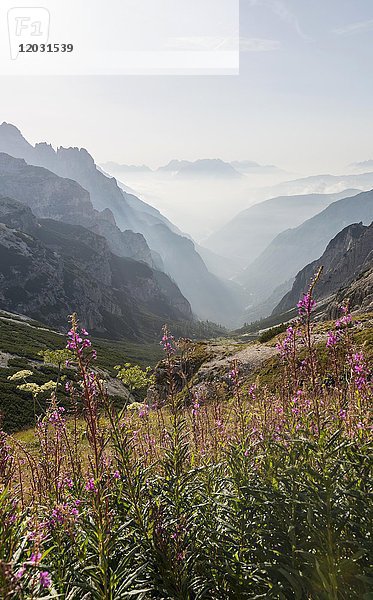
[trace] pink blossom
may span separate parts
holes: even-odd
[[[23,566],[16,572],[15,576],[17,579],[21,579],[23,576],[26,570],[27,569]]]
[[[166,325],[163,329],[163,334],[162,339],[160,343],[163,347],[163,349],[166,353],[168,355],[174,354],[176,350],[174,342],[174,338],[170,333],[167,326]]]
[[[51,584],[51,578],[48,572],[46,571],[41,571],[39,575],[39,579],[40,585],[41,587],[46,589],[50,588]]]
[[[87,482],[85,486],[85,488],[88,492],[89,491],[96,493],[97,491],[97,490],[94,479],[92,478],[90,478]]]
[[[326,345],[329,348],[336,346],[338,343],[340,338],[339,337],[338,333],[330,331],[329,330]]]
[[[35,565],[35,564],[39,563],[42,556],[43,555],[39,552],[35,552],[37,553],[32,553],[30,559],[30,563]]]
[[[297,305],[299,314],[301,316],[310,316],[312,309],[316,306],[316,302],[315,301],[310,293],[307,293],[303,295],[303,296],[300,300]]]

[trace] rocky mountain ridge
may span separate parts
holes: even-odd
[[[0,198],[0,279],[1,283],[0,305],[3,310],[25,314],[52,326],[65,328],[67,316],[76,310],[84,324],[97,334],[130,339],[148,339],[157,338],[163,323],[167,321],[192,321],[192,314],[190,306],[177,287],[164,273],[152,269],[145,263],[118,256],[112,253],[105,238],[83,227],[50,219],[37,219],[28,206],[10,198]]]
[[[373,223],[367,227],[360,223],[355,223],[347,227],[340,232],[331,240],[322,256],[305,267],[297,274],[292,288],[275,308],[272,314],[279,314],[290,310],[296,306],[298,300],[307,289],[316,272],[322,266],[323,272],[315,288],[315,298],[319,300],[326,299],[334,295],[340,298],[342,293],[347,296],[351,293],[351,307],[355,308],[360,304],[368,309],[373,295],[373,287],[370,291],[371,299],[368,303],[369,291],[366,287],[362,298],[358,298],[358,288],[369,283],[369,278],[366,280],[367,274],[373,270]]]
[[[340,231],[350,224],[360,221],[367,225],[373,220],[373,191],[361,193],[351,198],[344,198],[333,203],[319,213],[296,228],[285,231],[276,237],[260,256],[237,278],[246,289],[251,292],[257,303],[262,302],[272,294],[275,288],[287,281],[291,282],[288,289],[291,289],[292,279],[305,266],[322,255],[331,239],[335,237]]]
[[[79,185],[76,181],[58,176],[42,167],[28,165],[25,160],[16,158],[4,153],[0,153],[0,194],[16,199],[28,205],[37,217],[59,220],[72,224],[79,223],[98,234],[106,238],[112,251],[120,256],[142,261],[152,266],[152,256],[144,237],[140,234],[135,234],[131,231],[121,231],[117,226],[112,212],[107,208],[101,211],[94,209],[88,192]]]

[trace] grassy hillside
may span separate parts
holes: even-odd
[[[56,350],[63,349],[66,345],[66,336],[45,327],[41,324],[30,320],[24,321],[19,316],[6,313],[0,313],[0,413],[2,417],[3,426],[6,431],[15,431],[31,425],[34,418],[34,408],[31,393],[17,389],[18,382],[9,381],[8,377],[23,369],[33,370],[32,381],[40,385],[52,380],[56,380],[58,375],[58,368],[50,365],[45,365],[42,356],[38,353],[48,350]],[[143,367],[154,365],[159,359],[161,355],[161,349],[159,344],[139,344],[122,341],[114,341],[102,339],[94,339],[93,343],[98,352],[97,367],[115,376],[114,366],[128,362],[135,363]],[[46,397],[41,396],[38,400],[37,407],[38,413],[44,411],[46,404]]]

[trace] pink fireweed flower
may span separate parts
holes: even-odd
[[[66,348],[74,352],[79,356],[83,356],[85,350],[92,347],[91,341],[88,338],[88,332],[83,328],[79,331],[74,321],[72,327],[67,334],[67,343]],[[92,351],[90,357],[91,359],[95,359],[96,355],[95,351]]]
[[[296,336],[296,330],[291,326],[289,326],[286,331],[286,335],[284,339],[276,344],[276,348],[279,352],[282,358],[285,359],[291,354],[294,349]]]
[[[26,571],[26,569],[23,565],[16,573],[15,576],[17,579],[21,579]]]
[[[59,508],[54,508],[52,512],[52,516],[51,523],[56,524],[63,524],[64,522],[64,515],[61,509]]]
[[[326,344],[327,348],[331,348],[336,346],[340,340],[340,338],[337,332],[329,331],[328,333],[327,340]]]
[[[338,329],[340,329],[344,327],[347,327],[352,321],[352,316],[350,315],[345,315],[336,321],[335,324]]]
[[[39,552],[35,552],[37,553],[32,553],[30,559],[30,563],[34,565],[35,565],[39,563],[42,556],[43,555]]]
[[[198,393],[195,393],[193,396],[192,414],[194,418],[195,417],[197,416],[200,408],[200,399]]]
[[[200,408],[200,403],[199,405],[198,400],[195,400],[194,404],[193,405],[192,412],[193,416],[197,416]]]
[[[143,404],[143,405],[140,410],[139,409],[138,415],[140,418],[144,418],[148,416],[149,412],[149,408],[147,404]]]
[[[364,356],[362,352],[358,352],[353,354],[350,360],[352,371],[353,378],[356,386],[360,392],[367,384],[368,371]]]
[[[346,420],[347,416],[347,411],[343,409],[342,408],[339,412],[339,418],[342,420]]]
[[[162,339],[160,343],[161,344],[165,353],[169,355],[174,354],[176,350],[175,345],[174,338],[170,333],[167,326],[163,326],[163,334]]]
[[[52,511],[51,517],[49,521],[49,527],[53,529],[59,526],[72,525],[76,519],[79,515],[79,512],[75,506],[70,503],[65,503],[56,506]]]
[[[299,408],[295,406],[293,406],[291,410],[292,413],[296,415],[300,414],[299,413]]]
[[[60,426],[65,424],[65,421],[63,417],[65,410],[63,407],[58,407],[58,408],[54,410],[49,414],[48,419],[49,423],[56,426],[60,425]]]
[[[310,316],[312,309],[316,306],[316,302],[315,301],[310,293],[307,293],[303,295],[303,296],[300,300],[297,305],[298,311],[300,316],[304,317],[305,316]]]
[[[65,384],[65,389],[66,393],[71,393],[73,390],[74,389],[73,385],[71,381],[67,381]]]
[[[94,479],[92,478],[90,478],[87,482],[85,486],[86,491],[88,491],[96,493],[97,491],[97,490]]]
[[[120,480],[120,474],[118,470],[116,470],[113,475],[114,479],[118,480],[119,478]]]
[[[341,312],[342,311],[343,315],[341,318],[337,319],[335,324],[337,329],[339,329],[346,328],[352,321],[352,317],[349,311],[349,307],[346,305],[344,305],[340,307]]]
[[[249,389],[248,393],[250,397],[254,400],[256,399],[256,394],[257,386],[254,384],[252,384]]]
[[[232,367],[228,374],[228,377],[236,387],[237,386],[239,385],[239,370],[237,362],[232,365]]]
[[[39,575],[39,582],[41,587],[45,589],[49,589],[51,586],[51,578],[48,572],[46,571],[41,571]]]

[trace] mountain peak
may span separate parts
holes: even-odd
[[[19,136],[23,137],[20,130],[14,125],[10,123],[8,123],[4,121],[0,126],[3,134],[5,130],[6,131],[13,132],[19,134]]]
[[[33,146],[26,141],[21,132],[15,125],[5,122],[0,125],[0,152],[5,152],[19,158],[23,158],[26,154],[28,156],[33,150]]]
[[[207,158],[203,159],[199,159],[192,162],[190,161],[182,161],[174,160],[164,167],[162,167],[158,170],[175,171],[179,177],[211,177],[218,178],[222,177],[229,178],[237,178],[242,177],[242,174],[237,171],[231,164],[226,162],[219,158]]]

